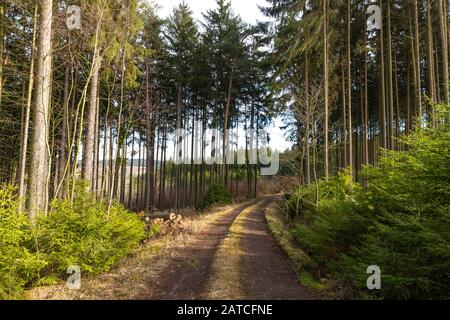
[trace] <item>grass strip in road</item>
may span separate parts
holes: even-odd
[[[245,292],[242,287],[241,282],[241,261],[243,254],[240,244],[240,240],[244,231],[244,220],[248,214],[261,205],[262,201],[258,202],[242,211],[242,213],[238,216],[230,227],[228,235],[221,242],[215,256],[207,286],[207,299],[218,300],[241,300],[245,299]]]

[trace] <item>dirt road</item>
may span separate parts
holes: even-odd
[[[208,229],[197,235],[197,239],[192,242],[190,246],[185,248],[180,254],[176,256],[170,264],[171,268],[164,273],[155,283],[150,284],[152,293],[150,296],[141,296],[144,299],[192,300],[205,298],[206,286],[216,251],[220,243],[227,235],[229,229],[233,222],[243,211],[254,203],[253,202],[244,204],[225,216],[216,221],[211,223]]]
[[[82,278],[82,290],[68,290],[64,283],[54,286],[34,288],[27,295],[27,299],[44,300],[99,300],[103,299],[114,300],[165,300],[232,299],[249,299],[253,300],[278,299],[299,300],[314,299],[314,295],[297,282],[296,275],[287,258],[269,233],[264,214],[265,208],[275,200],[271,197],[225,208],[188,222],[189,232],[174,236],[168,236],[153,240],[140,250],[120,263],[110,272],[95,278]]]
[[[261,205],[252,210],[242,219],[243,227],[241,242],[241,251],[243,252],[241,281],[246,294],[246,299],[257,300],[306,300],[313,299],[313,295],[297,281],[297,277],[285,254],[278,245],[269,232],[266,222],[264,209],[270,203],[270,199],[261,203]]]
[[[239,276],[234,278],[241,283],[227,283],[232,293],[238,286],[242,291],[240,298],[255,300],[277,299],[300,300],[310,299],[313,297],[310,292],[299,284],[297,277],[287,258],[269,232],[266,223],[264,212],[266,206],[272,202],[274,198],[270,198],[254,203],[246,204],[241,206],[210,226],[207,231],[199,235],[196,241],[171,263],[173,267],[152,287],[153,295],[141,298],[148,299],[210,299],[208,284],[218,280],[211,277],[225,277],[224,272],[238,272]],[[219,247],[226,238],[232,225],[238,219],[240,226],[238,232],[240,251],[230,250],[224,259],[230,259],[232,255],[239,255],[234,266],[230,266],[233,270],[224,270],[213,273],[211,269]],[[225,298],[236,299],[231,294]]]

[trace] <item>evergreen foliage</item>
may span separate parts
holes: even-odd
[[[18,202],[12,187],[0,187],[0,299],[15,298],[19,297],[24,287],[36,284],[48,284],[56,282],[59,276],[63,279],[66,275],[67,268],[74,265],[80,267],[83,275],[93,275],[108,271],[113,264],[137,247],[145,237],[144,224],[138,217],[125,210],[122,205],[113,205],[108,213],[106,205],[87,192],[84,184],[77,184],[77,190],[73,203],[67,200],[54,200],[49,216],[42,215],[32,223],[25,214],[18,214]]]
[[[221,184],[213,184],[210,189],[202,201],[197,205],[197,209],[201,211],[205,210],[212,207],[212,206],[220,204],[228,204],[232,202],[232,197],[231,195],[225,187]]]
[[[382,272],[382,289],[368,293],[376,298],[405,299],[448,299],[450,290],[450,170],[450,127],[448,123],[450,107],[441,105],[435,109],[437,127],[418,128],[402,141],[407,147],[407,151],[392,151],[386,152],[378,167],[366,167],[364,176],[370,183],[366,191],[359,185],[353,182],[349,172],[343,173],[333,180],[321,181],[306,188],[300,188],[291,194],[287,203],[291,217],[299,218],[294,231],[297,240],[327,273],[351,285],[361,293],[367,294],[367,266],[378,265]]]

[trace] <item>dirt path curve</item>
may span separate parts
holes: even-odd
[[[249,202],[237,208],[230,213],[216,221],[187,248],[171,261],[169,269],[154,282],[150,284],[151,288],[151,295],[142,296],[137,298],[143,299],[168,300],[192,300],[204,298],[209,273],[214,260],[215,254],[220,243],[227,235],[230,227],[235,219],[246,209],[257,202]]]
[[[241,265],[242,272],[241,276],[242,286],[245,291],[247,299],[254,300],[307,300],[314,299],[313,294],[308,290],[299,284],[296,274],[285,255],[269,232],[265,217],[265,209],[269,203],[275,199],[269,199],[263,201],[263,202],[253,210],[242,218],[243,229],[240,241],[241,250],[243,254]]]

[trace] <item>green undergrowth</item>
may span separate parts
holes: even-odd
[[[311,289],[315,290],[318,294],[325,295],[326,286],[313,276],[312,275],[309,270],[314,270],[318,267],[309,256],[299,245],[295,243],[294,234],[292,231],[292,225],[290,225],[289,221],[282,211],[279,203],[273,203],[265,210],[265,215],[269,230],[273,236],[277,241],[290,260],[298,276],[298,279],[301,284]]]
[[[406,151],[385,151],[378,167],[365,167],[363,176],[369,186],[365,188],[352,180],[351,172],[346,171],[331,179],[319,181],[307,187],[298,187],[285,197],[286,211],[289,216],[294,240],[311,258],[318,267],[316,272],[346,288],[356,297],[375,299],[450,299],[450,128],[449,124],[450,110],[449,106],[438,106],[435,111],[435,127],[418,128],[408,136],[401,139]],[[367,268],[374,265],[381,268],[381,290],[367,290]]]
[[[78,183],[73,201],[63,200],[55,200],[51,205],[51,209],[48,215],[41,215],[31,223],[26,213],[18,213],[18,200],[13,186],[0,186],[0,299],[11,299],[20,298],[21,294],[25,288],[42,285],[50,285],[68,277],[66,273],[68,266],[79,266],[83,275],[96,275],[107,271],[120,259],[125,256],[140,245],[141,241],[147,237],[143,222],[135,215],[127,211],[121,205],[113,204],[109,211],[105,202],[96,200],[88,191],[85,184]]]
[[[200,203],[195,207],[199,211],[203,211],[207,210],[216,205],[222,205],[229,204],[233,202],[232,196],[226,188],[226,187],[221,184],[216,183],[212,185],[207,193]]]

